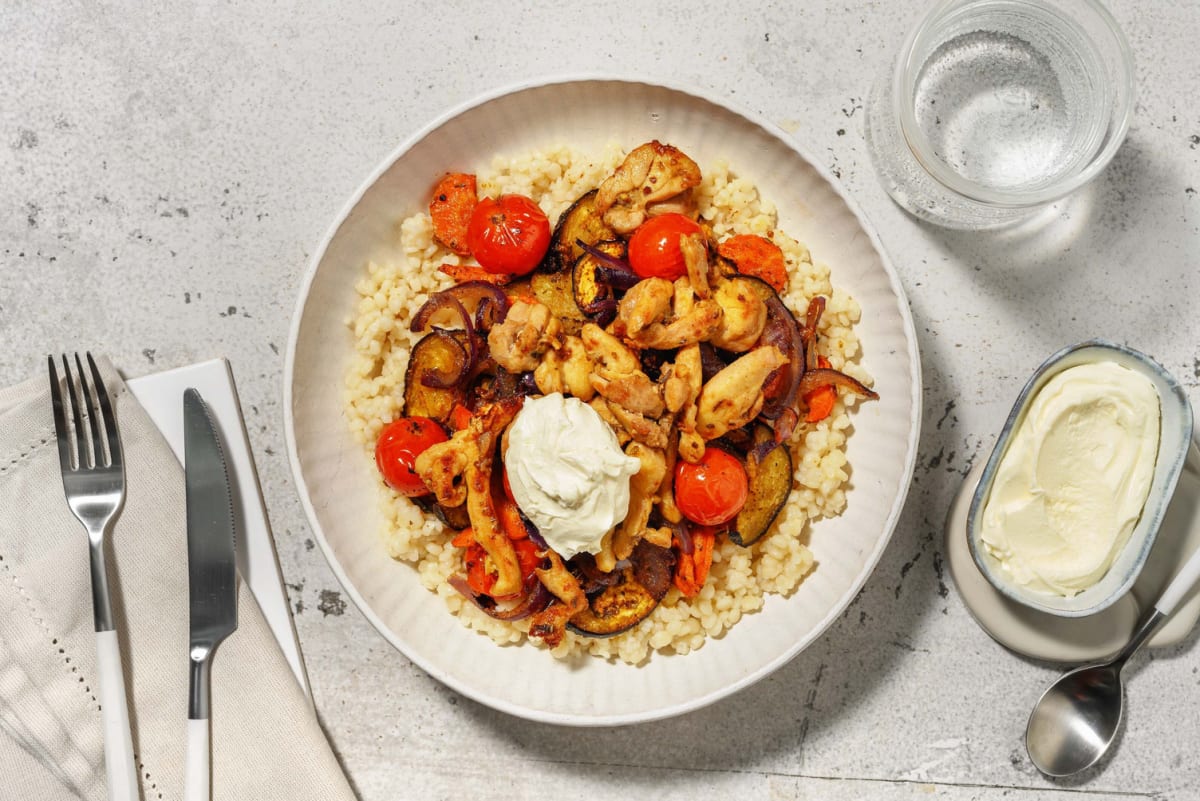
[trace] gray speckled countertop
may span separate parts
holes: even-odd
[[[1028,709],[1056,670],[1005,651],[975,625],[948,576],[941,532],[948,505],[968,467],[982,459],[1029,369],[1062,345],[1101,334],[1155,355],[1200,403],[1200,109],[1200,7],[1190,3],[1112,3],[1138,57],[1138,103],[1133,128],[1110,169],[1089,189],[1062,205],[1066,223],[1031,239],[961,235],[916,223],[892,205],[875,180],[864,148],[861,98],[919,12],[921,2],[713,3],[625,5],[327,2],[250,3],[6,0],[0,17],[0,385],[38,374],[46,353],[91,346],[132,376],[223,354],[233,366],[318,710],[336,750],[363,800],[603,797],[829,799],[1198,799],[1200,657],[1195,640],[1140,656],[1133,665],[1127,729],[1115,760],[1077,780],[1050,783],[1028,763],[1021,740]],[[445,109],[496,87],[545,75],[584,71],[640,75],[699,87],[762,114],[791,133],[835,173],[877,227],[908,294],[923,356],[925,424],[911,493],[895,537],[860,597],[817,643],[768,679],[730,698],[681,718],[626,729],[566,730],[510,718],[447,691],[388,645],[346,599],[315,543],[295,492],[285,450],[281,399],[284,350],[297,291],[313,247],[353,189],[395,145]]]

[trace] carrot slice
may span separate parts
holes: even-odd
[[[473,541],[464,554],[464,564],[466,568],[468,585],[478,594],[490,594],[497,580],[497,574],[490,564],[491,560],[482,545]]]
[[[444,263],[438,267],[439,271],[449,276],[457,283],[464,283],[470,281],[484,281],[499,286],[503,286],[511,282],[516,276],[512,274],[499,274],[489,273],[478,265]]]
[[[496,510],[503,530],[510,540],[520,540],[528,538],[528,532],[517,505],[502,493],[495,500]]]
[[[469,526],[460,531],[456,535],[451,541],[451,545],[458,547],[467,547],[475,542],[473,531]]]
[[[467,230],[471,215],[478,201],[476,179],[473,174],[449,173],[442,178],[434,188],[429,208],[435,238],[458,255],[471,255],[467,242]]]
[[[717,245],[719,254],[733,262],[740,273],[758,278],[769,284],[778,292],[783,292],[786,288],[788,279],[784,255],[779,246],[762,236],[745,234],[732,237]]]
[[[837,398],[837,391],[835,385],[827,384],[811,391],[803,396],[808,409],[805,420],[812,423],[825,419],[832,411]],[[824,357],[818,356],[818,367],[827,369],[831,366],[829,361]]]
[[[695,597],[706,582],[711,567],[716,537],[716,531],[713,527],[694,527],[691,533],[694,551],[690,554],[680,552],[673,579],[675,584],[686,597]]]
[[[465,405],[456,403],[452,408],[450,414],[449,421],[451,428],[455,431],[460,431],[466,428],[469,424],[472,417],[471,411]]]

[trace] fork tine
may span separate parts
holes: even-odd
[[[93,384],[99,403],[102,414],[108,450],[108,465],[122,465],[122,454],[120,440],[117,431],[112,403],[100,373],[91,354],[87,351],[86,356],[93,380]]]
[[[64,353],[62,359],[74,427],[77,459],[75,463],[76,469],[86,469],[88,462],[84,431],[79,399],[76,392],[75,381],[68,358]]]
[[[64,409],[62,391],[53,356],[47,356],[48,363],[53,413],[60,459],[60,463],[64,469],[69,470],[72,465],[70,438],[70,434]]]
[[[86,410],[86,420],[87,432],[91,447],[88,467],[99,467],[105,464],[104,454],[100,436],[100,424],[98,410],[93,390],[89,383],[87,374],[83,367],[82,362],[76,351],[74,357],[79,379],[81,396]]]

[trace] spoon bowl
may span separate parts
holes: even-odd
[[[1121,672],[1125,660],[1121,659],[1078,668],[1065,674],[1047,689],[1039,700],[1029,720],[1026,733],[1027,750],[1034,765],[1044,774],[1054,777],[1068,776],[1086,769],[1098,762],[1112,744],[1122,722],[1124,705]]]

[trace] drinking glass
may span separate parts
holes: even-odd
[[[890,71],[875,84],[866,103],[866,140],[880,181],[895,201],[915,216],[946,227],[962,229],[990,229],[1016,223],[1086,184],[1105,168],[1124,139],[1134,106],[1134,73],[1131,49],[1110,13],[1097,0],[941,0],[909,34]]]

